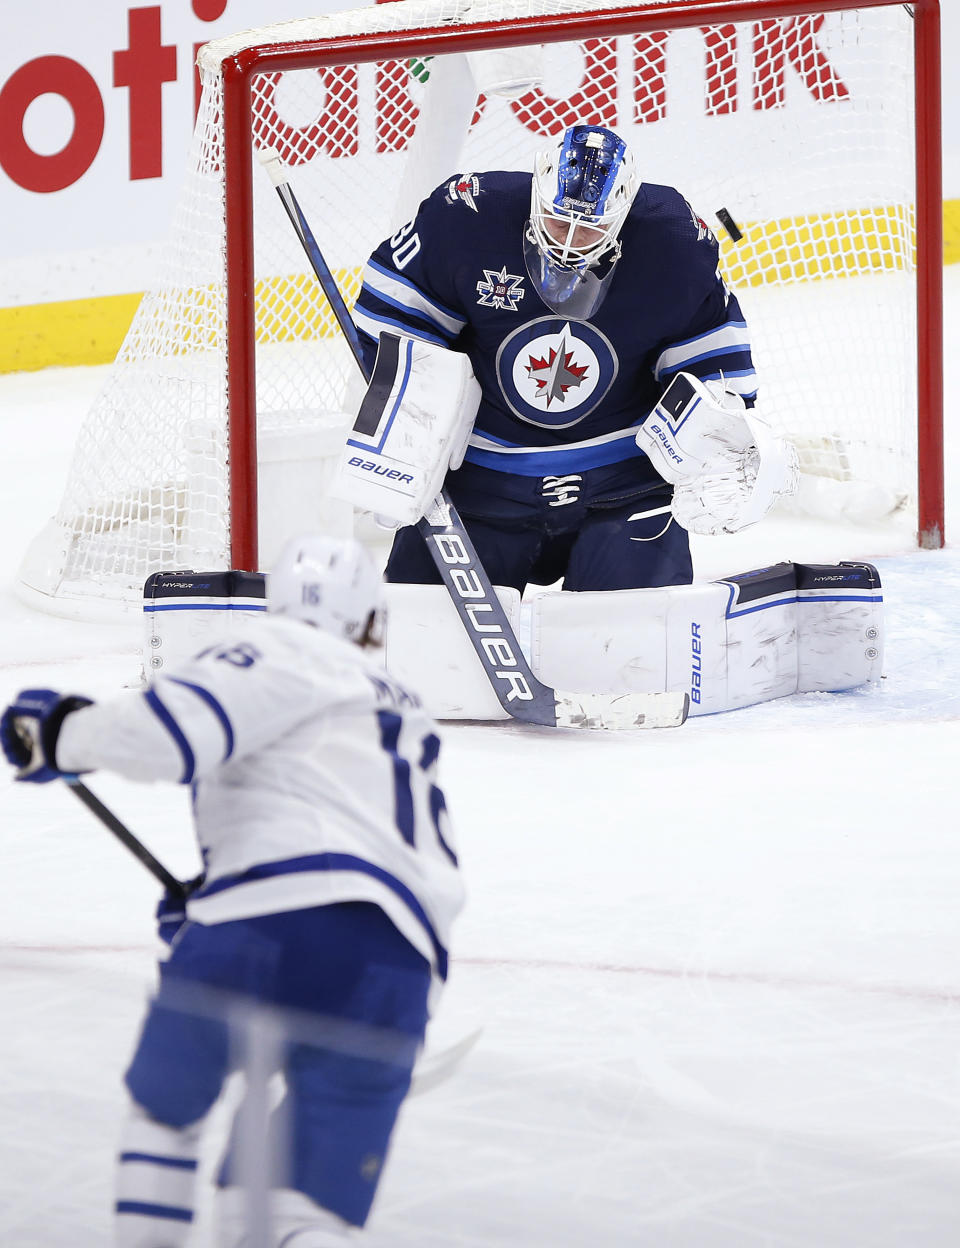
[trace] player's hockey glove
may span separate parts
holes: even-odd
[[[0,742],[7,760],[18,769],[15,779],[44,784],[65,774],[56,765],[56,743],[64,720],[71,712],[92,704],[90,699],[72,695],[65,696],[55,691],[46,689],[27,689],[21,691],[0,717]]]
[[[194,878],[183,883],[181,892],[177,894],[168,889],[161,898],[156,909],[156,918],[158,926],[158,937],[170,947],[187,920],[186,909],[186,900],[203,885],[206,874],[202,873]]]

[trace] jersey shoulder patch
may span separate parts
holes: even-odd
[[[715,237],[712,230],[696,212],[687,200],[684,199],[687,211],[692,222],[694,228],[697,232],[697,242],[708,240],[715,243]]]
[[[645,183],[638,195],[624,231],[625,239],[630,225],[634,222],[646,248],[655,250],[658,264],[668,267],[679,265],[687,274],[698,271],[712,279],[719,257],[719,247],[715,234],[681,193],[673,187]]]
[[[477,200],[481,192],[481,182],[478,174],[465,172],[456,175],[445,183],[444,192],[444,202],[451,205],[461,202],[474,212],[478,212]]]
[[[531,178],[530,173],[499,171],[475,172],[468,171],[452,175],[439,186],[432,197],[446,207],[463,208],[480,215],[486,208],[491,213],[503,208],[517,196],[525,201],[529,199]],[[488,205],[491,200],[496,204],[496,208]]]

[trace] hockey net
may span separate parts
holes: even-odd
[[[146,293],[107,383],[82,427],[60,510],[24,558],[20,584],[52,609],[87,615],[101,601],[140,601],[144,579],[156,570],[266,566],[287,529],[328,525],[320,463],[342,439],[356,395],[356,366],[254,150],[276,149],[347,302],[352,305],[369,251],[412,216],[420,199],[441,182],[487,168],[530,169],[534,151],[576,119],[609,125],[634,143],[643,178],[677,186],[720,239],[724,275],[739,297],[751,326],[764,415],[797,442],[803,471],[801,504],[854,519],[918,513],[921,545],[942,543],[942,489],[938,500],[937,256],[924,232],[939,226],[938,159],[925,145],[938,142],[936,0],[907,5],[880,0],[858,6],[764,0],[600,2],[585,0],[402,0],[315,19],[284,23],[206,45],[199,54],[202,94],[185,184],[158,285]]]

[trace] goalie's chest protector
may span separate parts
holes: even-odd
[[[653,368],[663,347],[725,320],[723,289],[716,276],[716,245],[699,235],[683,197],[668,187],[644,187],[622,234],[623,252],[606,298],[591,321],[580,322],[559,316],[543,303],[525,268],[522,245],[530,198],[529,174],[489,173],[442,187],[424,204],[418,224],[423,247],[421,264],[411,264],[405,274],[467,321],[460,341],[467,349],[484,393],[476,430],[511,443],[542,445],[579,441],[628,427],[640,419],[658,398],[663,386],[653,377]]]

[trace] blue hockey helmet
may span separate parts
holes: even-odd
[[[530,218],[523,242],[527,272],[543,300],[552,310],[573,319],[586,319],[596,310],[607,291],[620,250],[619,235],[640,185],[632,154],[619,136],[603,126],[582,124],[567,128],[556,147],[536,155],[532,181]]]

